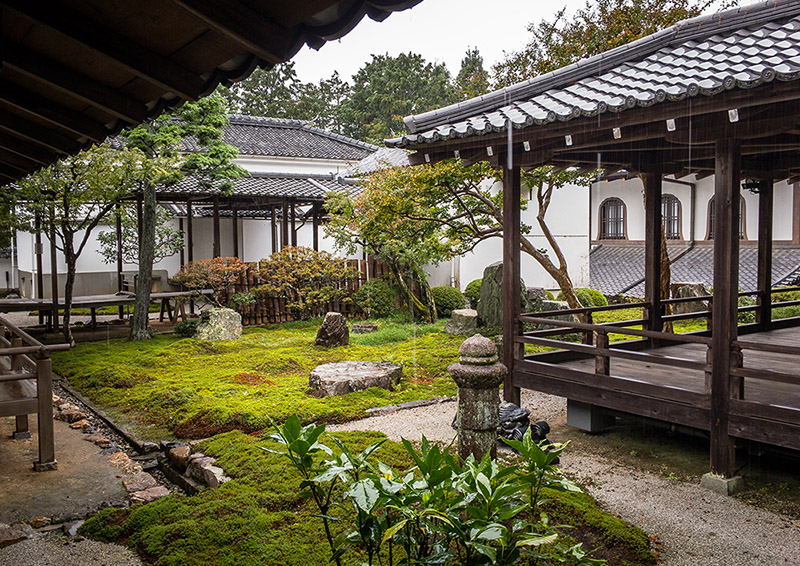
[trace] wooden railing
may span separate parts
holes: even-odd
[[[52,470],[57,468],[55,455],[53,425],[51,352],[69,349],[70,344],[62,344],[45,346],[4,318],[0,317],[0,384],[0,417],[14,416],[16,420],[15,438],[30,437],[28,414],[38,414],[38,437],[39,459],[33,464],[36,471]]]
[[[524,387],[528,386],[591,404],[596,400],[602,406],[709,430],[710,389],[712,366],[712,340],[708,330],[683,334],[668,333],[647,328],[648,317],[597,324],[593,322],[593,314],[603,311],[640,307],[646,314],[650,306],[647,302],[620,305],[521,314],[518,318],[516,342],[522,346],[528,344],[554,349],[549,352],[518,356],[515,366],[515,385]],[[729,430],[731,435],[800,450],[800,346],[739,338],[731,346]],[[786,387],[786,406],[774,395],[764,396],[764,387],[746,388],[746,380],[759,380],[772,383],[771,389]],[[661,320],[686,320],[713,317],[713,308],[701,311],[663,316]],[[701,353],[695,349],[642,351],[643,347],[666,346],[672,344],[696,345],[702,348]],[[695,301],[712,301],[712,296],[669,299],[668,304]],[[800,317],[793,317],[774,327],[771,320],[766,329],[800,325]],[[740,326],[743,335],[761,329],[758,321]],[[762,304],[739,306],[739,313],[760,311]],[[772,307],[800,305],[800,299],[770,303]],[[620,366],[613,372],[612,360],[640,362],[635,365]],[[611,343],[611,335],[631,336],[638,339]],[[586,361],[564,367],[561,362],[581,359]],[[773,293],[800,290],[794,287],[773,290]],[[566,316],[580,317],[580,321],[555,318]],[[573,341],[553,339],[558,335],[571,337]],[[529,324],[545,328],[524,331]],[[756,291],[739,296],[760,296]],[[759,354],[770,354],[769,359],[759,358]],[[575,334],[583,337],[580,342],[575,341]],[[594,366],[585,367],[592,357]]]

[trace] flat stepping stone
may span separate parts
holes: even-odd
[[[309,385],[315,395],[322,397],[327,396],[337,396],[374,387],[391,390],[394,386],[398,384],[402,376],[402,366],[387,361],[375,362],[353,361],[348,361],[321,365],[310,373]]]

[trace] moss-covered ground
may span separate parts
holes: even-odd
[[[200,446],[204,453],[212,455],[233,479],[216,490],[208,490],[194,496],[172,495],[149,504],[126,509],[108,509],[87,521],[80,530],[81,535],[105,541],[121,542],[136,550],[146,563],[161,566],[285,565],[322,566],[328,563],[329,555],[321,524],[308,500],[298,496],[299,474],[284,463],[283,457],[260,450],[257,446],[270,444],[258,437],[232,431],[205,441]],[[611,565],[655,565],[647,536],[640,529],[601,511],[588,495],[547,492],[547,511],[553,523],[570,524],[576,528],[565,531],[568,535],[587,542],[586,548],[598,548],[592,557],[608,559]],[[397,470],[409,469],[412,462],[399,443],[386,441],[376,454],[378,459]],[[355,432],[335,435],[359,451],[383,436],[378,432]],[[350,565],[359,563],[359,557],[350,555],[345,563]]]
[[[145,342],[128,342],[123,339],[79,344],[74,349],[54,355],[54,370],[67,379],[71,385],[145,438],[159,439],[170,433],[178,437],[201,438],[232,429],[255,431],[268,427],[271,419],[279,421],[296,412],[304,422],[341,422],[365,416],[366,409],[409,401],[454,395],[455,387],[445,368],[457,360],[457,350],[464,338],[442,332],[444,322],[422,326],[380,320],[381,330],[373,334],[351,335],[350,346],[328,349],[315,346],[314,339],[320,320],[246,329],[240,341],[212,342],[163,334]],[[404,366],[404,378],[394,391],[373,388],[339,397],[316,398],[307,393],[309,373],[316,365],[347,360],[388,360]]]

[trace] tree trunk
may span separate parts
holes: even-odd
[[[142,192],[142,207],[139,249],[139,265],[135,296],[134,311],[132,319],[129,340],[134,341],[150,339],[149,327],[149,310],[155,243],[156,203],[155,187],[146,183]]]
[[[671,261],[669,257],[665,234],[665,228],[662,220],[661,251],[661,255],[660,259],[661,265],[660,289],[661,299],[665,300],[670,298],[671,269]],[[673,321],[664,321],[662,324],[662,331],[668,333],[674,333]],[[664,306],[664,314],[668,315],[672,314],[672,307],[669,303]]]
[[[64,294],[63,333],[66,343],[73,343],[70,324],[73,293],[76,269],[76,258],[73,247],[73,236],[71,232],[65,230],[64,235],[64,253],[67,272]]]
[[[436,322],[436,317],[435,306],[432,298],[432,294],[426,280],[423,277],[419,282],[420,286],[423,291],[427,305],[418,299],[413,293],[413,289],[406,281],[404,275],[408,270],[404,269],[395,261],[387,261],[390,271],[394,277],[397,284],[411,308],[411,314],[414,319],[429,323]],[[412,276],[415,270],[411,268]]]

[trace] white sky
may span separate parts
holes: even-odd
[[[503,52],[515,51],[524,47],[530,37],[527,28],[529,23],[552,18],[559,9],[567,5],[568,14],[585,4],[584,0],[424,0],[420,4],[408,10],[391,14],[384,22],[378,23],[366,17],[348,34],[338,41],[326,43],[318,52],[305,47],[293,58],[299,79],[304,82],[315,82],[329,77],[336,69],[342,79],[352,83],[352,77],[364,64],[372,59],[372,54],[389,54],[394,56],[409,51],[420,54],[429,62],[444,62],[452,75],[457,74],[468,47],[478,47],[484,59],[484,66],[488,72],[493,64],[503,59]]]

